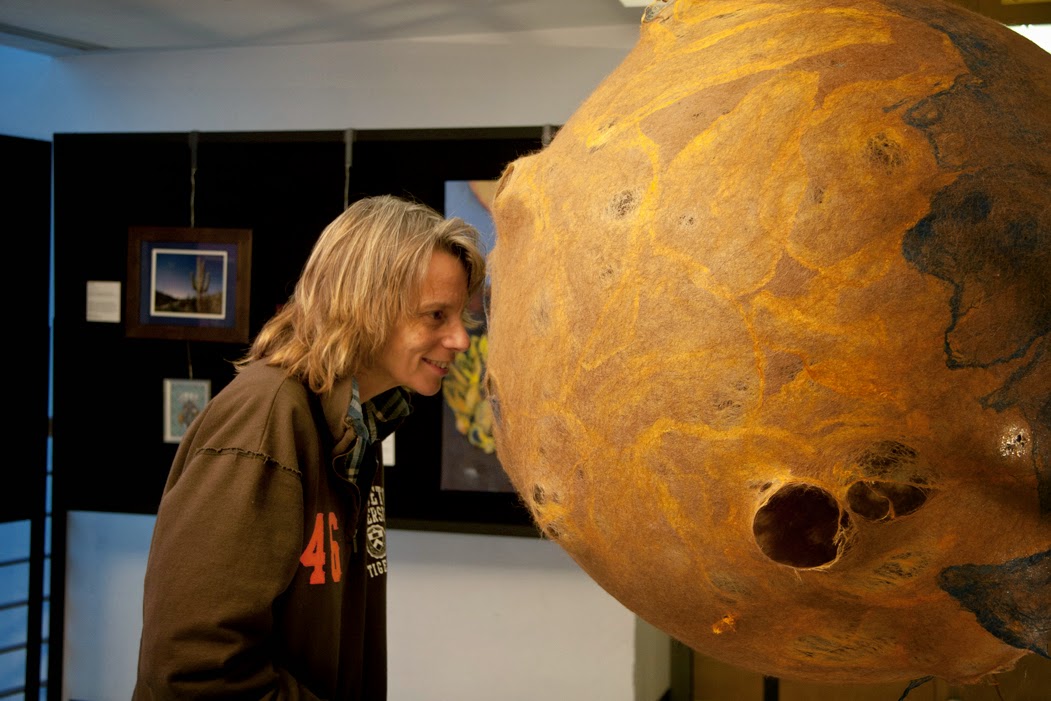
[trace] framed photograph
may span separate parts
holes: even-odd
[[[170,227],[130,227],[128,234],[128,278],[125,301],[126,335],[130,337],[246,343],[248,339],[252,231],[247,229],[186,228]]]
[[[164,413],[163,439],[165,443],[179,443],[189,426],[204,408],[211,396],[211,380],[179,379],[165,378],[163,382],[164,396],[163,415]]]

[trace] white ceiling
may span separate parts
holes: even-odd
[[[624,0],[635,7],[625,7],[620,0],[0,0],[0,44],[56,56],[89,51],[190,49],[391,39],[514,32],[595,26],[638,25],[645,0]]]

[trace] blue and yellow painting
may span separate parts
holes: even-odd
[[[470,331],[470,348],[458,355],[443,383],[442,452],[441,485],[442,490],[510,492],[514,489],[496,456],[492,428],[492,412],[483,392],[488,342],[484,314],[484,299],[489,283],[487,279],[483,289],[470,302],[470,310],[473,317],[482,323]],[[495,229],[490,210],[496,180],[460,180],[445,182],[445,216],[460,217],[479,231],[484,255],[488,256],[495,242]]]

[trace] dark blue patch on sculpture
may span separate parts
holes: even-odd
[[[1026,194],[1049,186],[1050,176],[1018,165],[965,173],[933,195],[929,213],[905,234],[902,243],[902,256],[917,270],[947,282],[953,291],[948,303],[950,315],[944,336],[946,366],[951,369],[988,368],[1008,363],[1017,365],[1003,385],[981,400],[982,405],[1002,413],[1015,407],[1023,413],[1033,434],[1031,457],[1038,482],[1037,487],[1040,512],[1051,515],[1051,422],[1048,418],[1051,395],[1047,378],[1051,337],[1051,211],[1040,202],[1026,200]]]
[[[993,78],[995,73],[1003,73],[1004,68],[1010,64],[1010,57],[1004,56],[997,44],[985,40],[976,34],[971,26],[962,29],[953,14],[942,9],[912,2],[908,0],[887,0],[887,4],[894,8],[904,16],[912,17],[942,32],[950,39],[960,52],[969,70],[974,73]]]
[[[1051,332],[1051,277],[1047,272],[1051,262],[1051,219],[1038,203],[1025,201],[1017,195],[1048,183],[1047,176],[1014,167],[961,175],[955,182],[934,194],[928,214],[906,233],[901,246],[905,259],[920,271],[950,283],[955,291],[950,301],[951,321],[946,330],[946,359],[948,368],[986,367],[1023,358],[1037,341]]]
[[[1001,565],[960,565],[947,568],[939,574],[938,581],[941,588],[959,601],[964,608],[974,613],[982,627],[1009,645],[1048,657],[1048,636],[1051,631],[1051,549],[1028,557],[1011,560]]]

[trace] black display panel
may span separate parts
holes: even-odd
[[[11,400],[4,422],[11,440],[7,441],[10,481],[0,492],[0,521],[19,521],[44,516],[48,425],[49,273],[51,202],[51,142],[5,136],[0,136],[0,151],[3,155],[4,226],[5,258],[8,262],[10,283],[5,321],[9,363],[6,396]]]
[[[155,514],[177,443],[164,442],[164,387],[166,379],[208,379],[213,397],[233,378],[232,362],[244,353],[248,344],[127,337],[124,318],[118,324],[85,320],[88,281],[120,281],[123,290],[128,281],[127,235],[131,227],[198,227],[251,230],[250,339],[288,297],[318,235],[346,204],[366,195],[392,194],[415,199],[444,212],[445,182],[452,180],[495,180],[512,160],[542,148],[544,127],[522,128],[231,133],[64,134],[55,136],[55,326],[54,461],[56,509]],[[537,536],[529,514],[516,493],[441,489],[442,397],[415,397],[416,411],[395,435],[397,464],[387,470],[387,512],[390,527]]]

